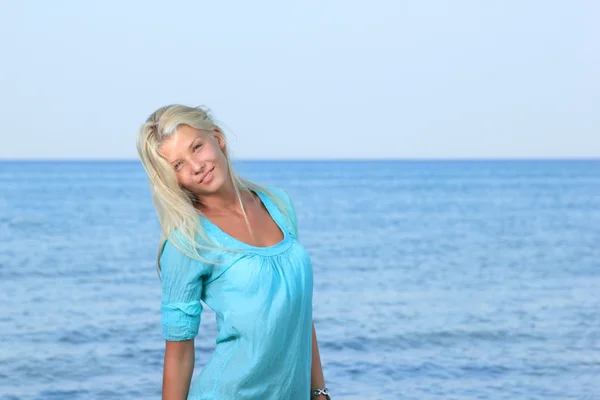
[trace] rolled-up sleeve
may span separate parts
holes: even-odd
[[[173,245],[169,240],[164,245],[160,260],[162,285],[161,318],[162,336],[169,341],[180,341],[192,339],[197,336],[203,307],[200,301],[203,289],[203,265],[200,261],[190,258]]]

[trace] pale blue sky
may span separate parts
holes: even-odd
[[[0,16],[0,99],[2,135],[0,158],[136,159],[135,136],[138,125],[157,107],[171,103],[209,106],[217,118],[225,123],[234,155],[237,159],[450,158],[527,158],[600,157],[600,3],[595,1],[311,1],[298,2],[229,1],[118,1],[89,2],[73,1],[4,1]]]

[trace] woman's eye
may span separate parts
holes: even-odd
[[[180,168],[182,164],[183,163],[178,162],[180,163],[176,163],[174,166],[175,170],[181,169]]]
[[[198,144],[194,146],[194,150],[196,150],[200,147],[201,147],[202,144]]]

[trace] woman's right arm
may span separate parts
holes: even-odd
[[[187,398],[194,368],[194,338],[197,336],[203,309],[201,302],[203,287],[204,265],[186,256],[168,241],[164,247],[160,260],[162,283],[161,318],[162,334],[166,342],[164,360],[162,400],[183,400]]]
[[[194,367],[194,339],[182,341],[166,341],[164,361],[162,400],[186,400],[188,393],[191,379]]]

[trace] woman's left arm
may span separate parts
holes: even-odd
[[[315,328],[313,321],[312,326],[312,357],[311,380],[311,392],[316,389],[325,387],[324,375],[323,374],[322,367]],[[313,398],[312,400],[319,400],[326,399],[326,395],[321,395]]]

